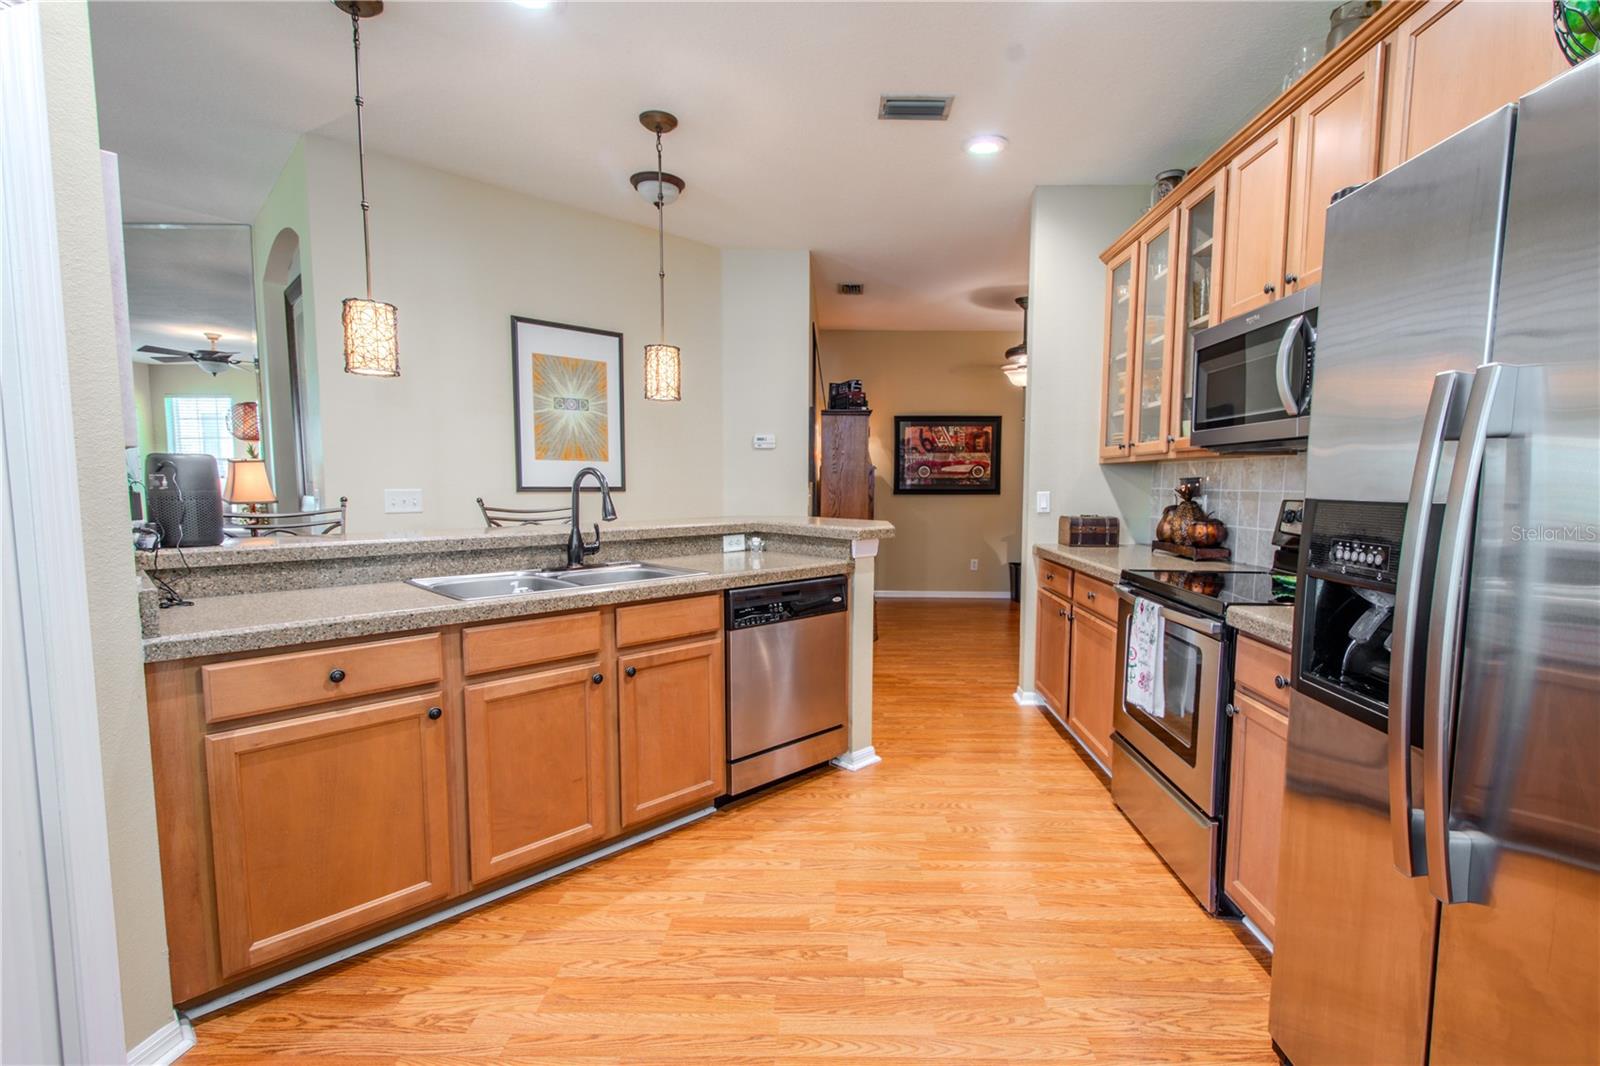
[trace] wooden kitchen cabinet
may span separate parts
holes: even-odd
[[[1196,332],[1218,323],[1221,298],[1220,273],[1225,172],[1218,172],[1182,197],[1179,206],[1177,231],[1179,236],[1173,322],[1172,379],[1169,420],[1173,451],[1189,450],[1193,416],[1193,397],[1191,336]]]
[[[616,785],[607,743],[606,718],[610,683],[597,660],[465,687],[467,775],[471,876],[477,882],[530,867],[546,859],[601,839],[607,832],[607,798]]]
[[[1070,710],[1069,727],[1077,738],[1108,772],[1111,765],[1112,727],[1114,707],[1120,674],[1117,656],[1117,627],[1089,610],[1073,611],[1069,678]]]
[[[446,724],[441,693],[434,693],[282,720],[206,736],[204,750],[215,880],[217,930],[222,975],[229,976],[299,953],[446,896],[451,884],[450,800],[447,790]]]
[[[1068,717],[1068,671],[1071,640],[1071,607],[1067,600],[1050,591],[1041,588],[1037,596],[1037,614],[1034,689],[1063,721]]]
[[[1174,260],[1179,211],[1175,211],[1138,241],[1137,267],[1139,280],[1133,317],[1135,328],[1133,378],[1129,392],[1129,410],[1124,420],[1130,434],[1128,453],[1138,456],[1165,455],[1172,444],[1169,421],[1174,330]]]
[[[1293,120],[1295,144],[1291,174],[1292,185],[1288,208],[1288,246],[1281,295],[1321,282],[1326,213],[1332,195],[1343,188],[1368,181],[1378,176],[1383,74],[1386,47],[1381,43],[1316,91],[1296,112]]]
[[[1392,169],[1503,105],[1512,102],[1568,68],[1554,37],[1549,3],[1436,1],[1419,6],[1397,27],[1389,41],[1392,59],[1385,109],[1383,169]]]
[[[1223,888],[1229,898],[1270,940],[1274,939],[1279,855],[1279,834],[1285,786],[1290,658],[1285,651],[1242,636],[1235,650],[1235,683],[1231,714],[1231,738]]]
[[[721,636],[618,656],[618,720],[621,822],[626,829],[702,804],[723,793],[726,772],[723,647]]]
[[[1108,289],[1106,340],[1102,388],[1100,458],[1104,459],[1127,458],[1129,446],[1128,412],[1132,402],[1132,346],[1135,333],[1136,284],[1135,271],[1138,247],[1136,243],[1109,264],[1107,269]]]
[[[1283,295],[1282,287],[1285,263],[1294,121],[1293,117],[1286,117],[1241,150],[1229,163],[1226,170],[1226,236],[1224,248],[1223,292],[1221,316],[1224,320],[1249,311]]]

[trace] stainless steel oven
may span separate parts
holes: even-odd
[[[1162,621],[1161,652],[1165,712],[1158,718],[1129,703],[1125,696],[1125,676],[1119,678],[1114,716],[1112,791],[1117,804],[1208,911],[1218,909],[1216,874],[1221,838],[1220,822],[1225,804],[1220,771],[1227,735],[1223,720],[1227,674],[1222,620],[1187,611],[1162,601],[1158,602]],[[1119,584],[1119,662],[1125,663],[1133,611],[1134,589]]]
[[[1196,446],[1217,449],[1279,445],[1286,448],[1302,447],[1309,432],[1320,286],[1312,286],[1250,312],[1195,333],[1192,338],[1193,411],[1192,440]]]

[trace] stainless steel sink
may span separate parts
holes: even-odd
[[[458,600],[469,600],[526,595],[532,593],[624,584],[683,576],[700,576],[702,571],[644,563],[628,562],[602,566],[557,570],[526,570],[455,576],[408,579],[409,584]]]

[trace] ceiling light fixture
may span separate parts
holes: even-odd
[[[664,205],[675,201],[685,188],[684,180],[664,171],[662,159],[662,136],[676,128],[679,122],[671,113],[649,109],[639,115],[640,124],[655,134],[657,166],[654,170],[634,173],[630,179],[632,185],[656,208],[658,217],[658,269],[660,312],[660,330],[657,343],[646,345],[644,351],[645,399],[658,401],[677,401],[681,399],[681,352],[677,346],[666,343],[665,322]]]
[[[1005,137],[997,134],[980,134],[969,139],[965,144],[965,149],[969,154],[977,156],[990,156],[998,154],[1006,149],[1008,142]]]
[[[1024,327],[1022,343],[1007,349],[1001,368],[1010,383],[1017,387],[1026,387],[1028,378],[1027,320],[1028,296],[1017,297],[1015,302],[1022,308],[1024,315]]]
[[[360,82],[360,20],[380,15],[384,6],[382,0],[333,0],[336,6],[352,18],[358,156],[366,285],[366,298],[347,298],[341,303],[346,372],[366,376],[399,377],[396,306],[373,299],[370,245],[369,209],[365,181],[362,115],[364,104]]]

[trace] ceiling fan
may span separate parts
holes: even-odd
[[[156,362],[167,363],[178,363],[191,362],[214,377],[230,367],[255,372],[258,368],[254,361],[235,360],[239,352],[226,352],[215,349],[222,335],[214,332],[207,332],[203,334],[210,344],[210,348],[185,351],[150,345],[141,346],[137,351],[151,354]]]

